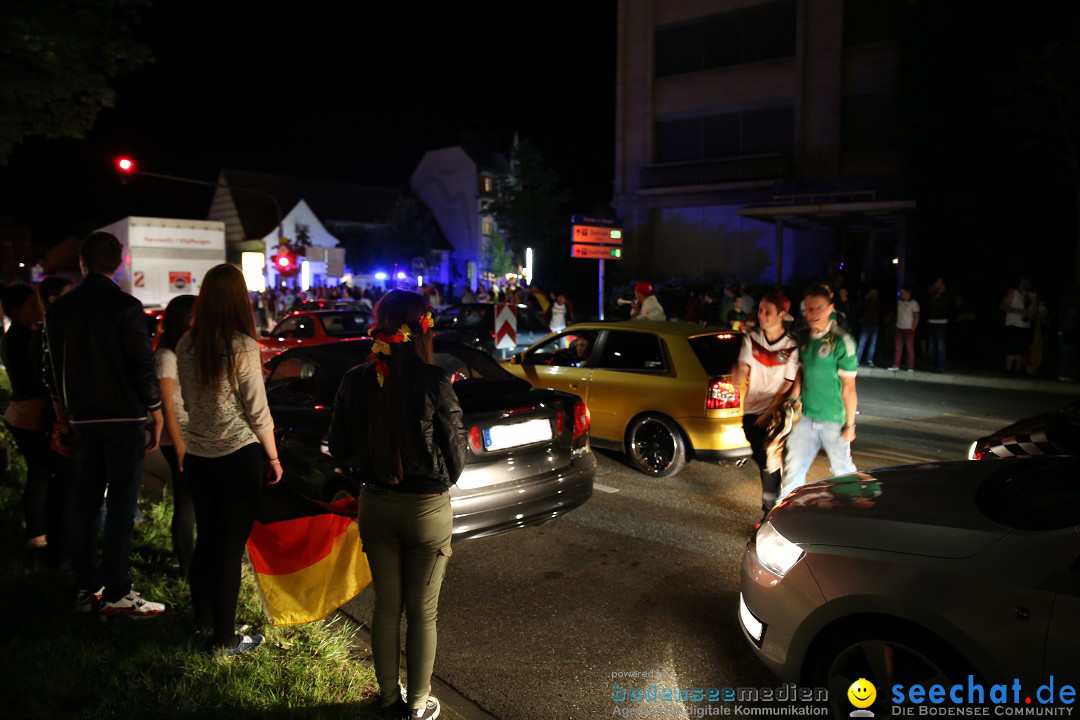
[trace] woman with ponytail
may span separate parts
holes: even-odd
[[[376,304],[371,334],[374,341],[368,362],[346,373],[338,392],[329,434],[330,453],[360,482],[359,529],[373,578],[375,601],[372,628],[373,659],[380,688],[383,717],[395,720],[406,718],[432,720],[440,715],[440,702],[429,694],[436,647],[436,619],[439,593],[451,550],[452,518],[448,491],[462,473],[466,455],[466,439],[458,400],[445,371],[432,364],[431,314],[426,298],[416,293],[394,289]],[[399,687],[400,623],[402,606],[406,612],[407,698]]]

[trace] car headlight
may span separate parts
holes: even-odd
[[[976,459],[975,456],[975,452],[978,442],[977,440],[972,442],[968,449],[967,458],[968,460],[972,460]]]
[[[767,522],[762,525],[757,534],[756,541],[756,552],[758,560],[767,570],[781,578],[802,558],[805,553],[799,546],[791,542],[784,537],[772,526],[771,522]]]

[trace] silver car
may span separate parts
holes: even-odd
[[[871,710],[880,717],[894,713],[889,705],[913,705],[936,685],[941,685],[946,707],[958,697],[967,700],[967,685],[1021,682],[1020,706],[1052,675],[1060,685],[1080,681],[1080,535],[1080,457],[1045,457],[989,463],[964,462],[897,467],[839,477],[801,487],[775,507],[748,546],[743,559],[739,613],[744,635],[760,659],[784,680],[827,689],[834,717],[847,716],[854,708],[846,693],[858,679],[867,679],[878,689]],[[951,683],[962,683],[965,689],[950,699]]]

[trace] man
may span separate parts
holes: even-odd
[[[879,330],[880,318],[880,311],[879,292],[877,287],[870,287],[862,302],[860,310],[860,327],[857,351],[857,364],[861,364],[864,358],[864,351],[866,361],[869,367],[874,367],[874,359]]]
[[[654,293],[652,284],[646,281],[638,281],[635,286],[635,300],[632,307],[631,314],[631,320],[667,320],[663,309]]]
[[[73,562],[77,583],[76,610],[87,613],[98,606],[99,616],[151,617],[164,611],[163,604],[146,601],[133,591],[128,573],[134,520],[145,452],[157,447],[163,425],[160,394],[146,321],[139,301],[120,290],[112,279],[122,262],[122,245],[110,233],[96,232],[85,239],[80,248],[80,265],[84,278],[80,286],[58,299],[46,312],[46,378],[61,426],[69,424],[75,433],[79,470],[73,538]],[[97,548],[97,521],[103,497],[107,504],[103,549],[99,563]]]
[[[907,372],[914,372],[915,364],[914,338],[920,315],[920,307],[917,301],[912,298],[910,287],[904,285],[900,290],[900,297],[897,303],[895,326],[895,342],[894,363],[887,369],[894,372],[898,371],[903,351],[906,347],[908,361]]]
[[[802,305],[807,327],[796,334],[800,372],[792,394],[801,398],[802,418],[793,428],[787,442],[781,498],[806,483],[806,475],[819,450],[824,449],[829,460],[832,474],[838,475],[857,471],[850,454],[850,444],[855,438],[855,418],[857,403],[855,380],[857,371],[855,342],[831,317],[834,310],[831,291],[826,285],[816,285],[808,290]]]
[[[933,362],[933,372],[938,373],[944,372],[946,359],[946,345],[948,329],[948,316],[950,309],[950,299],[946,292],[946,286],[943,278],[938,276],[930,289],[927,306],[927,325],[929,337],[929,353]]]

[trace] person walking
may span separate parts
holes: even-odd
[[[881,312],[878,290],[876,287],[870,287],[861,303],[859,318],[860,329],[856,355],[857,364],[861,364],[865,355],[866,361],[869,367],[874,367],[874,359],[879,331]]]
[[[949,315],[951,308],[951,301],[947,293],[944,278],[937,277],[930,289],[927,305],[927,324],[929,339],[929,354],[933,364],[933,372],[941,374],[945,370]]]
[[[31,341],[35,326],[43,319],[43,308],[34,287],[27,285],[13,285],[4,291],[0,302],[4,315],[10,319],[11,325],[0,340],[0,354],[12,388],[11,400],[4,414],[4,424],[14,439],[19,451],[26,461],[27,475],[22,500],[23,513],[26,532],[26,548],[33,550],[46,549],[50,533],[47,510],[50,478],[47,431],[43,423],[48,394],[41,378],[40,369],[34,365],[31,352]]]
[[[174,559],[182,576],[188,576],[194,548],[195,512],[188,481],[181,469],[186,451],[183,435],[188,423],[188,414],[185,409],[178,374],[176,348],[180,340],[190,327],[193,307],[197,299],[194,295],[181,295],[172,299],[166,307],[163,320],[163,329],[155,355],[155,368],[163,400],[164,429],[162,435],[160,449],[169,467],[174,501],[173,515],[171,525]]]
[[[802,305],[807,327],[797,333],[800,370],[792,395],[801,399],[802,417],[794,426],[787,441],[781,493],[781,499],[806,482],[806,476],[819,451],[825,449],[833,475],[855,472],[856,467],[851,458],[850,445],[855,440],[855,418],[857,406],[856,381],[856,348],[852,337],[830,317],[833,312],[832,293],[828,286],[819,285],[809,288]]]
[[[910,288],[905,286],[900,289],[900,296],[897,304],[895,326],[895,341],[894,362],[887,370],[898,372],[902,354],[906,347],[907,352],[908,364],[906,368],[907,372],[914,372],[915,364],[914,335],[919,321],[920,306],[917,301],[912,298]]]
[[[448,491],[464,469],[467,447],[458,399],[444,370],[432,364],[431,316],[425,299],[416,293],[397,290],[388,293],[375,308],[373,353],[368,362],[347,372],[336,396],[329,434],[329,452],[361,483],[359,521],[361,539],[369,564],[376,594],[372,625],[372,650],[384,719],[411,718],[429,720],[440,716],[440,702],[429,693],[436,648],[436,619],[440,589],[451,553],[452,515]],[[399,683],[401,609],[406,613],[407,699],[403,699]]]
[[[73,541],[73,564],[77,582],[76,610],[86,612],[97,609],[99,617],[151,617],[164,613],[164,604],[146,600],[132,589],[129,571],[133,527],[145,453],[157,447],[163,423],[159,385],[155,376],[150,337],[141,303],[118,287],[112,278],[122,263],[123,245],[110,233],[94,232],[80,245],[80,265],[84,278],[78,287],[59,298],[45,313],[47,371],[45,377],[61,428],[72,427],[74,432],[78,473]],[[103,500],[107,509],[100,562],[97,548],[98,520]]]
[[[190,487],[198,533],[189,575],[196,628],[211,632],[211,649],[228,656],[246,653],[262,644],[263,635],[236,635],[234,631],[241,576],[241,561],[259,503],[264,482],[278,483],[283,472],[273,432],[274,426],[267,403],[258,345],[243,274],[235,265],[219,264],[205,273],[190,328],[176,344],[178,378],[189,419],[183,434],[185,453],[178,460],[178,469]]]
[[[757,314],[758,326],[744,334],[735,377],[735,387],[742,387],[743,382],[748,382],[743,397],[743,430],[759,469],[762,491],[762,510],[765,515],[776,503],[780,485],[781,471],[768,472],[766,450],[768,442],[768,428],[772,417],[788,394],[798,373],[799,361],[798,349],[795,335],[784,328],[783,322],[791,303],[781,292],[773,290],[766,293],[760,301]]]

